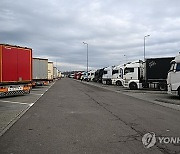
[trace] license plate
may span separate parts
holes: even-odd
[[[21,86],[17,86],[19,87],[14,87],[8,88],[8,91],[16,91],[23,90],[23,87]]]

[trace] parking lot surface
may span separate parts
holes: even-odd
[[[70,153],[84,154],[105,153],[109,154],[113,153],[138,154],[171,154],[180,153],[180,148],[179,144],[161,143],[156,140],[156,143],[150,148],[145,147],[142,142],[142,138],[146,133],[153,132],[157,137],[180,137],[180,112],[177,110],[162,106],[148,101],[123,94],[112,90],[113,86],[100,85],[104,88],[69,79],[63,79],[58,81],[39,99],[36,102],[9,130],[0,137],[0,153],[16,153],[20,154],[29,153],[61,153],[65,154]],[[109,89],[104,89],[108,87],[112,87]]]
[[[180,111],[180,98],[177,96],[175,96],[167,94],[167,91],[160,91],[153,89],[147,89],[135,90],[131,90],[127,88],[121,87],[123,86],[110,85],[106,85],[98,83],[92,82],[83,82],[81,83],[88,84],[94,86],[96,86],[102,88],[118,93],[124,94],[130,96],[147,101],[151,102],[152,103],[158,104],[162,106],[174,109]],[[75,81],[82,82],[78,80],[77,80]]]
[[[5,131],[11,127],[13,123],[14,123],[37,101],[54,83],[50,83],[49,85],[45,86],[39,86],[32,89],[30,94],[22,95],[23,96],[8,97],[0,98],[0,135],[2,135]]]

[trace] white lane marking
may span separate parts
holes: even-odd
[[[10,103],[15,104],[30,105],[29,103],[16,102],[8,101],[4,101],[0,100],[0,102]]]
[[[1,136],[10,128],[11,128],[12,125],[22,116],[37,102],[44,94],[41,94],[43,95],[39,95],[41,96],[37,98],[38,99],[33,102],[34,103],[27,104],[29,103],[26,104],[27,103],[22,103],[27,105],[28,105],[24,111],[23,109],[20,113],[19,112],[17,116],[12,119],[2,131],[0,131],[0,136]],[[47,90],[51,88],[55,83],[55,81],[50,87],[49,86]],[[2,102],[1,99],[0,102]],[[21,102],[16,102],[19,103]]]
[[[36,95],[42,96],[44,94],[41,94],[31,93],[29,94]]]

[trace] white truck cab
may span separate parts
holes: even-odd
[[[95,70],[92,70],[88,72],[88,79],[89,81],[93,81],[95,76]]]
[[[124,68],[124,77],[123,75],[124,82],[123,86],[127,88],[134,89],[140,89],[142,88],[142,84],[141,80],[143,79],[144,69],[143,61],[139,60],[140,61],[130,62],[132,63],[127,63]]]
[[[111,66],[104,68],[102,79],[102,83],[105,84],[109,85],[112,84],[112,71],[113,67]]]
[[[124,67],[123,65],[117,65],[119,66],[115,66],[112,71],[112,83],[113,85],[122,86],[124,81],[123,79]]]
[[[168,87],[168,94],[178,95],[180,98],[180,54],[178,55],[177,55],[173,61],[171,63],[171,67],[169,72],[168,73],[167,81]]]

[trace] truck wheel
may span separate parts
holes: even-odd
[[[122,86],[122,82],[121,81],[117,81],[116,84],[118,86]]]
[[[131,82],[133,83],[130,83],[129,88],[132,90],[137,90],[138,88],[136,83],[135,82]]]
[[[107,80],[106,83],[108,85],[112,84],[111,83],[110,80]]]
[[[180,99],[180,86],[178,89],[178,95]]]
[[[159,85],[159,89],[162,91],[166,91],[167,89],[167,84],[165,83],[160,83]]]

